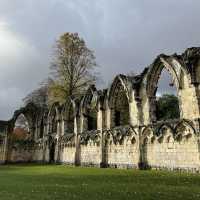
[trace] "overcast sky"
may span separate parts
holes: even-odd
[[[190,46],[199,46],[200,40],[200,0],[167,0],[163,1],[159,0],[0,0],[0,119],[10,119],[15,109],[19,108],[22,104],[21,99],[34,88],[44,79],[48,76],[50,59],[54,42],[63,32],[78,32],[81,37],[85,40],[89,48],[95,51],[97,61],[100,66],[99,70],[104,80],[105,85],[113,79],[115,74],[124,73],[128,73],[129,71],[140,72],[143,68],[152,63],[158,54],[162,53],[171,54],[175,52],[180,53]]]

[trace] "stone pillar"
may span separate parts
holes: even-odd
[[[102,110],[100,109],[100,105],[98,105],[97,119],[97,130],[101,130],[102,131],[103,120],[102,117]]]
[[[200,84],[195,84],[195,89],[196,95],[195,96],[198,106],[198,112],[197,116],[194,117],[199,118],[200,118]]]
[[[139,159],[138,168],[141,169],[147,169],[148,167],[148,163],[146,162],[145,155],[145,149],[146,147],[143,140],[142,133],[143,129],[142,128],[138,128],[139,138],[139,145],[138,143],[139,147],[138,145],[139,151],[138,150],[139,155]]]
[[[37,141],[38,139],[38,124],[36,123],[34,134],[34,140]]]
[[[107,156],[106,153],[106,145],[105,141],[106,143],[105,139],[105,135],[102,130],[101,135],[101,145],[100,143],[101,147],[101,160],[100,167],[102,168],[106,168],[107,167],[106,156]]]
[[[61,137],[62,133],[62,122],[59,118],[59,120],[57,120],[57,130],[56,137],[57,141],[56,145],[57,155],[56,162],[58,163],[62,162],[61,159],[61,146],[59,138]]]
[[[60,120],[57,120],[56,122],[57,126],[56,135],[58,138],[60,135]]]
[[[107,108],[105,112],[106,114],[106,127],[108,130],[111,129],[111,112],[110,108]]]
[[[65,133],[65,126],[66,120],[63,119],[61,122],[61,135],[62,137]]]
[[[74,131],[75,137],[74,135],[75,139],[75,149],[76,147],[75,157],[74,164],[77,166],[79,166],[81,162],[80,157],[80,150],[81,152],[80,145],[80,133],[84,132],[83,131],[83,124],[84,120],[83,122],[84,118],[82,114],[78,117],[80,118],[75,117],[74,120]]]
[[[156,122],[156,96],[149,96],[148,100],[149,98],[149,111],[150,123]]]
[[[47,132],[46,132],[48,136],[51,132],[51,126],[49,122],[48,121],[46,126],[47,128]]]
[[[85,130],[83,130],[84,128],[84,117],[82,113],[81,113],[79,117],[79,128],[78,132],[81,133]]]
[[[137,118],[138,122],[137,124],[138,126],[143,125],[144,125],[144,119],[142,107],[142,99],[140,97],[136,97],[135,99],[137,107],[137,112],[138,110],[137,114]]]
[[[4,163],[6,163],[8,158],[7,156],[8,154],[9,149],[8,144],[8,128],[6,128],[5,133],[4,146],[4,154],[3,159]]]
[[[100,142],[101,156],[100,154],[101,158],[100,167],[103,167],[104,165],[104,152],[103,147],[104,149],[103,145],[104,147],[103,136],[103,112],[101,108],[100,103],[98,105],[97,120],[97,130],[98,130],[101,132],[99,133],[101,138]]]
[[[44,124],[43,130],[44,128],[43,135],[42,141],[43,139],[42,143],[43,153],[43,161],[45,164],[46,160],[46,154],[47,148],[45,139],[47,138],[48,134],[48,127],[46,122],[44,122],[43,126]]]
[[[141,99],[139,98],[135,98],[134,95],[134,93],[132,99],[134,99],[130,102],[129,103],[129,114],[130,112],[129,116],[130,118],[129,122],[130,120],[130,125],[134,126],[136,125],[140,125],[141,117],[142,110],[139,110],[141,106]]]
[[[31,138],[35,141],[37,136],[36,135],[36,130],[35,126],[33,126],[29,128]]]

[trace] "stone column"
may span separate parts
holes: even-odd
[[[62,137],[65,133],[65,126],[66,120],[62,119],[61,124],[61,135]]]
[[[150,123],[156,122],[156,96],[149,96],[148,100],[149,98],[149,111]]]
[[[111,109],[109,108],[107,108],[105,112],[106,116],[106,127],[108,130],[111,129]]]
[[[138,96],[136,99],[133,95],[132,99],[134,99],[130,102],[129,103],[129,114],[130,112],[129,116],[130,118],[129,122],[130,120],[130,125],[134,126],[136,125],[140,125],[142,113],[141,106],[141,100]]]
[[[138,126],[143,125],[144,125],[144,119],[142,105],[142,99],[140,97],[136,97],[135,99],[138,113],[137,112],[137,117],[138,123],[137,124]]]
[[[84,115],[83,117],[82,112],[79,117],[79,128],[78,132],[81,133],[85,130],[83,130],[84,128]]]
[[[103,112],[101,108],[100,103],[98,103],[98,107],[97,118],[97,130],[98,130],[101,132],[99,133],[101,138],[100,143],[101,154],[100,157],[101,157],[100,160],[101,160],[99,164],[100,164],[100,167],[103,167],[104,166],[103,162],[104,164],[104,152],[103,147],[104,149],[103,145],[104,147],[103,138]]]
[[[62,134],[62,122],[59,118],[57,121],[57,130],[56,137],[57,143],[56,147],[57,155],[56,162],[59,163],[61,162],[60,157],[61,159],[61,149],[60,140],[59,140]]]
[[[3,162],[6,163],[8,158],[7,155],[8,157],[8,149],[9,151],[8,142],[8,126],[5,131],[4,147],[4,148],[3,152],[4,150]]]
[[[102,117],[102,110],[100,108],[100,104],[98,104],[98,108],[97,117],[97,130],[101,130],[102,131],[103,120]]]
[[[33,126],[29,128],[30,134],[32,139],[35,141],[37,136],[36,135],[36,130],[35,126]]]
[[[74,164],[77,166],[79,166],[81,162],[80,157],[80,150],[81,152],[80,145],[80,133],[84,132],[83,131],[83,119],[84,121],[83,117],[84,118],[82,114],[79,114],[81,115],[77,118],[76,116],[74,119],[74,131],[75,137],[74,135],[75,139],[75,149],[76,147],[75,157]]]

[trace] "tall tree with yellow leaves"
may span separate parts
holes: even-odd
[[[68,97],[78,97],[83,94],[89,85],[95,82],[97,77],[94,72],[97,65],[95,59],[93,52],[86,45],[85,41],[79,37],[78,33],[64,33],[56,42],[54,51],[52,64],[50,68],[53,76],[53,80],[49,87],[48,95],[49,99],[49,104],[56,102],[64,103]]]

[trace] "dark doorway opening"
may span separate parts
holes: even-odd
[[[115,122],[115,126],[120,126],[121,124],[120,123],[121,119],[121,115],[120,111],[115,111],[115,120],[114,118]]]
[[[54,163],[55,161],[55,142],[52,142],[51,146],[50,147],[50,152],[48,153],[50,153],[49,157],[50,157],[49,161],[50,163]]]
[[[40,138],[43,138],[44,132],[44,125],[43,118],[40,125]]]
[[[88,129],[89,131],[94,130],[98,129],[97,128],[97,119],[91,116],[89,116],[87,117],[88,123]]]

